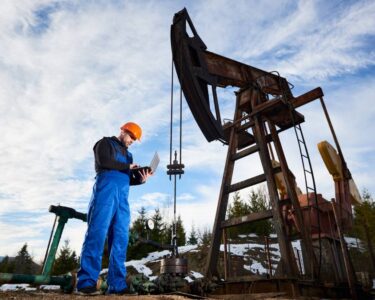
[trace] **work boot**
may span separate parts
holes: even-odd
[[[76,294],[79,295],[90,296],[94,296],[99,295],[102,293],[98,290],[97,290],[96,286],[89,286],[87,287],[82,288],[78,290],[77,290]]]

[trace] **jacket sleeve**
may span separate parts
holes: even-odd
[[[143,184],[141,176],[139,173],[139,171],[132,171],[131,169],[130,174],[130,185],[138,185]]]
[[[115,160],[115,156],[114,151],[109,141],[105,138],[104,138],[99,141],[98,141],[94,147],[95,159],[95,160],[97,164],[101,169],[118,170],[122,171],[130,168],[130,164],[126,163],[119,162]]]

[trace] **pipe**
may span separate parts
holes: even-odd
[[[55,232],[52,243],[50,247],[48,256],[44,264],[42,272],[42,275],[46,275],[44,276],[50,275],[53,265],[58,247],[63,231],[64,227],[68,220],[69,219],[63,216],[58,216],[58,225]]]
[[[72,290],[74,286],[74,278],[70,275],[55,276],[41,275],[20,274],[4,273],[0,273],[0,284],[7,283],[23,283],[38,284],[38,285],[42,284],[59,285],[66,291]]]

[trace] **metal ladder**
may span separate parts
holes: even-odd
[[[311,229],[314,228],[318,230],[318,239],[319,245],[318,247],[314,246],[313,247],[318,250],[319,256],[318,265],[318,269],[316,273],[319,279],[320,274],[322,259],[322,253],[321,230],[319,212],[319,208],[316,187],[315,179],[312,167],[310,156],[307,147],[303,132],[300,124],[294,124],[294,129],[297,141],[301,159],[304,175],[307,203],[309,203],[309,193],[313,193],[314,197],[314,204],[313,209],[317,210],[317,221],[318,223],[316,227],[311,224],[311,209],[309,212],[310,221],[310,225]]]
[[[304,174],[305,188],[307,200],[307,203],[309,203],[309,193],[313,193],[314,197],[314,205],[313,209],[317,210],[317,217],[318,225],[314,227],[311,223],[311,210],[309,211],[310,225],[310,232],[313,227],[318,230],[319,247],[314,246],[312,247],[318,250],[319,254],[318,269],[316,273],[318,278],[320,277],[321,264],[322,258],[321,228],[320,225],[319,210],[315,179],[312,166],[310,157],[304,136],[301,126],[295,122],[294,113],[295,110],[291,103],[287,100],[288,98],[285,90],[283,90],[282,101],[288,105],[292,121],[301,159]],[[275,72],[276,75],[280,77],[279,73]],[[294,87],[292,85],[291,89]],[[314,274],[314,272],[311,273]]]

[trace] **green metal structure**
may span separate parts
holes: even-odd
[[[40,285],[45,284],[60,285],[60,286],[64,292],[69,292],[73,291],[75,283],[75,279],[72,275],[50,276],[51,272],[59,244],[65,225],[69,219],[78,219],[87,222],[87,214],[78,212],[72,208],[61,206],[57,206],[51,205],[49,208],[49,212],[54,213],[56,216],[48,245],[41,275],[22,274],[0,273],[0,283],[27,283]],[[56,230],[55,229],[56,220],[58,224]]]
[[[69,219],[74,219],[72,218],[83,220],[81,221],[87,222],[87,214],[82,213],[78,212],[72,208],[61,206],[55,206],[51,205],[48,212],[55,213],[58,223],[55,233],[53,237],[52,243],[47,251],[48,254],[44,262],[42,273],[42,275],[50,275],[57,251],[65,225]]]

